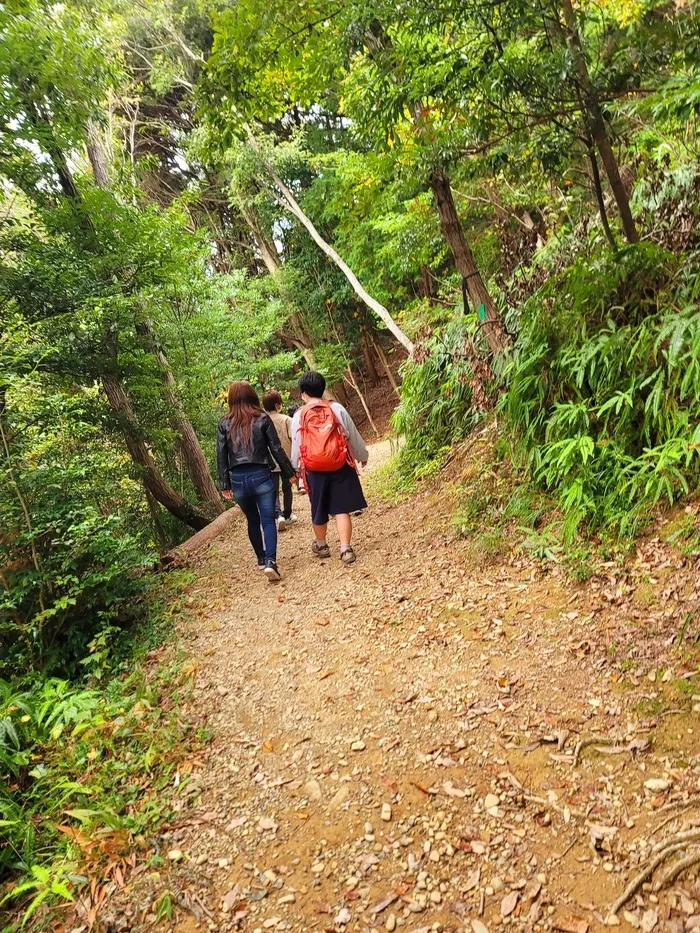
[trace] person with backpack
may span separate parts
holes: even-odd
[[[351,544],[352,532],[352,513],[365,509],[367,504],[362,489],[356,466],[357,461],[365,468],[368,460],[368,450],[350,415],[340,403],[323,400],[326,384],[325,379],[319,372],[306,372],[298,383],[304,404],[295,414],[292,423],[292,465],[299,471],[309,494],[314,538],[312,553],[319,558],[329,558],[331,554],[327,539],[328,516],[334,515],[340,543],[340,559],[346,564],[355,563],[356,556]]]
[[[275,486],[272,476],[272,468],[277,463],[283,475],[294,483],[296,472],[282,446],[270,417],[262,410],[256,390],[248,382],[234,382],[228,390],[229,414],[219,422],[217,436],[217,462],[219,485],[225,499],[229,499],[233,496],[246,517],[249,538],[257,559],[258,568],[263,571],[270,582],[279,581],[281,577],[277,564],[277,530],[275,518]]]
[[[292,512],[293,494],[291,482],[281,471],[280,466],[276,464],[272,474],[276,489],[276,519],[278,532],[286,530],[287,525],[297,521],[297,516]],[[263,397],[263,408],[267,412],[275,427],[282,447],[287,455],[291,456],[291,432],[292,418],[282,413],[282,398],[278,390],[269,390]],[[280,484],[282,489],[282,508],[280,504]]]

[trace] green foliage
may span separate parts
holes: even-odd
[[[471,349],[474,330],[458,319],[442,331],[436,333],[426,341],[417,360],[404,364],[402,375],[401,401],[392,418],[392,424],[396,431],[406,439],[399,455],[401,469],[405,476],[421,479],[431,474],[438,468],[453,445],[461,440],[479,421],[480,413],[472,403],[473,379]]]
[[[609,526],[627,534],[634,531],[652,506],[662,501],[673,502],[697,483],[700,472],[700,315],[696,301],[700,292],[700,269],[693,255],[680,265],[672,256],[647,243],[613,257],[608,254],[581,257],[570,269],[550,281],[524,306],[522,329],[517,353],[509,371],[509,387],[501,406],[514,455],[543,487],[554,494],[564,514],[566,537],[570,537],[584,524],[590,529]]]
[[[19,687],[0,679],[0,878],[18,874],[21,880],[8,888],[3,904],[22,903],[25,923],[44,900],[70,899],[86,880],[81,869],[88,860],[96,872],[109,861],[118,864],[134,844],[134,838],[148,834],[177,807],[175,796],[186,787],[186,780],[177,791],[172,789],[172,773],[195,739],[177,707],[189,686],[188,674],[177,666],[152,673],[141,672],[116,676],[103,686],[88,689],[54,678]]]
[[[138,485],[124,475],[124,454],[100,443],[100,407],[94,390],[70,394],[27,377],[7,388],[8,409],[2,425],[6,446],[0,465],[0,527],[0,565],[4,587],[0,592],[0,676],[9,676],[35,668],[50,673],[77,673],[93,639],[138,618],[149,582],[142,572],[156,560],[147,536],[134,520],[134,514],[146,509]]]

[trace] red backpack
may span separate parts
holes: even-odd
[[[321,399],[316,399],[303,406],[300,413],[299,425],[300,439],[300,456],[304,468],[312,471],[327,472],[338,470],[350,460],[346,436],[342,426],[329,403]]]

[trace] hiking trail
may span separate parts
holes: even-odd
[[[451,532],[451,487],[440,482],[396,506],[373,497],[366,513],[355,522],[356,565],[341,566],[332,522],[328,533],[334,558],[322,562],[312,556],[307,499],[294,495],[299,522],[280,536],[281,583],[272,586],[256,570],[242,519],[196,559],[182,636],[198,670],[189,715],[214,732],[206,753],[189,762],[182,797],[182,821],[167,827],[159,841],[166,867],[137,874],[108,910],[114,929],[194,931],[435,930],[555,929],[575,933],[601,928],[610,906],[650,857],[652,845],[698,816],[697,737],[700,715],[691,708],[692,676],[672,646],[679,616],[698,594],[693,565],[657,537],[644,540],[628,573],[577,585],[523,555],[487,561]],[[685,875],[656,894],[641,886],[617,914],[622,926],[683,930],[676,913],[700,920],[698,887]],[[175,916],[156,922],[156,900],[164,889],[174,893]],[[389,443],[372,447],[372,469],[389,456]]]

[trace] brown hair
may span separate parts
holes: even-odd
[[[259,397],[254,388],[247,382],[239,381],[231,384],[228,391],[228,399],[229,411],[228,415],[230,435],[234,442],[243,443],[246,447],[250,444],[252,432],[252,424],[262,413]]]
[[[276,408],[277,405],[282,405],[282,399],[281,395],[278,391],[273,389],[265,393],[262,401],[264,410],[267,412],[273,412]]]

